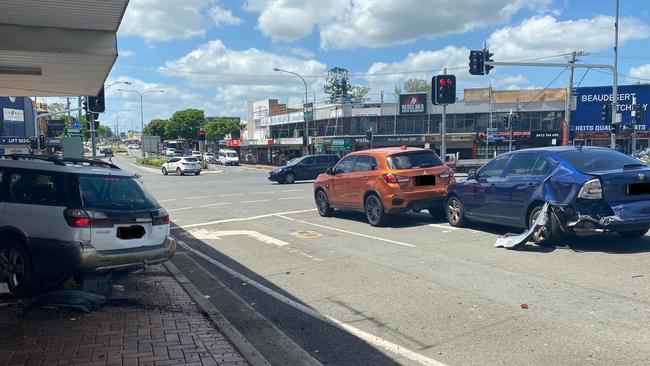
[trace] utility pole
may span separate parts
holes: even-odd
[[[442,122],[441,129],[441,147],[440,151],[442,160],[445,161],[446,153],[446,111],[447,105],[443,104]],[[447,67],[443,68],[443,75],[447,74]]]
[[[631,141],[631,150],[629,153],[630,155],[634,155],[636,151],[636,118],[637,120],[636,113],[638,113],[635,109],[637,106],[637,99],[636,95],[633,95],[632,105],[633,109],[633,113],[632,119],[630,124],[631,128],[632,128],[630,137]]]
[[[615,43],[614,52],[615,56],[613,70],[613,82],[612,105],[612,124],[617,123],[617,114],[618,106],[617,108],[618,88],[618,71],[617,67],[618,61],[618,50],[619,28],[619,12],[620,0],[616,0],[616,9],[615,32]],[[616,148],[616,135],[613,131],[611,134],[611,148],[614,149]]]
[[[567,126],[567,134],[570,130],[571,117],[572,103],[573,87],[574,73],[575,68],[571,66],[570,71],[569,82],[567,91],[565,109],[565,119]],[[576,61],[577,52],[573,51],[571,55],[571,59],[569,62],[574,65]],[[568,142],[568,137],[567,140]]]
[[[486,129],[486,146],[485,159],[489,159],[489,138],[493,124],[493,103],[492,90],[491,79],[490,81],[488,93],[489,93],[489,106],[490,104],[489,118],[488,125]],[[496,151],[496,142],[495,144],[495,153]]]
[[[512,109],[510,109],[507,117],[509,136],[509,152],[512,151],[513,130],[513,116]]]
[[[397,135],[396,131],[397,121],[397,115],[399,111],[400,106],[399,105],[399,100],[398,87],[396,83],[395,90],[395,105],[394,124],[394,135]]]

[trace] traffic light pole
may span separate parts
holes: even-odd
[[[95,160],[96,158],[96,146],[95,131],[94,114],[92,111],[90,114],[89,112],[90,131],[91,143],[92,159]]]
[[[440,153],[442,161],[444,162],[446,158],[446,111],[447,105],[443,104],[442,122],[441,129],[441,146]],[[443,70],[443,74],[447,74],[447,69],[446,66]]]
[[[513,130],[513,125],[512,110],[511,108],[507,117],[509,134],[509,150],[507,151],[511,152],[512,150]]]

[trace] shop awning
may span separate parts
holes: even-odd
[[[117,47],[116,34],[128,4],[128,0],[3,0],[0,13],[0,96],[61,96],[96,95],[105,81],[117,57]]]

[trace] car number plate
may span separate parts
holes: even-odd
[[[650,194],[650,183],[634,183],[632,184],[628,184],[628,194],[631,195],[641,195]]]

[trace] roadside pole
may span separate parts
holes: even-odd
[[[488,91],[489,103],[490,107],[488,125],[486,129],[486,146],[485,159],[489,159],[489,139],[492,127],[493,107],[492,94],[492,90],[491,79],[490,82]],[[496,144],[495,146],[495,152],[496,150]]]
[[[570,71],[569,83],[567,91],[565,109],[565,119],[567,127],[566,132],[569,133],[570,129],[572,104],[573,88],[574,74],[575,68],[571,66]],[[572,51],[570,63],[574,65],[576,61],[577,51]],[[568,135],[566,140],[569,140]],[[564,140],[564,135],[563,138]]]
[[[90,133],[91,143],[92,159],[95,160],[96,158],[96,146],[95,131],[94,114],[95,113],[91,112],[89,113],[90,119]]]
[[[617,119],[617,115],[618,83],[618,70],[617,66],[618,62],[618,58],[619,20],[619,6],[620,0],[616,0],[616,9],[615,32],[615,43],[614,52],[615,56],[613,70],[613,82],[612,105],[612,124],[618,123]],[[611,134],[611,148],[614,149],[616,148],[616,135],[613,131]]]
[[[510,110],[507,117],[508,124],[509,138],[509,150],[507,151],[511,152],[512,150],[513,129],[512,123],[513,121],[513,117],[512,119],[513,114],[512,113],[512,109],[510,109]]]
[[[632,129],[631,132],[630,136],[631,142],[631,148],[630,155],[634,155],[636,151],[636,111],[633,110],[634,114],[632,118],[631,124],[630,124]],[[633,95],[632,103],[633,107],[637,105],[637,99],[636,95]]]
[[[443,161],[445,161],[446,153],[446,111],[447,105],[443,104],[442,122],[441,129],[441,145],[440,154]],[[443,75],[447,74],[447,67],[443,68]]]

